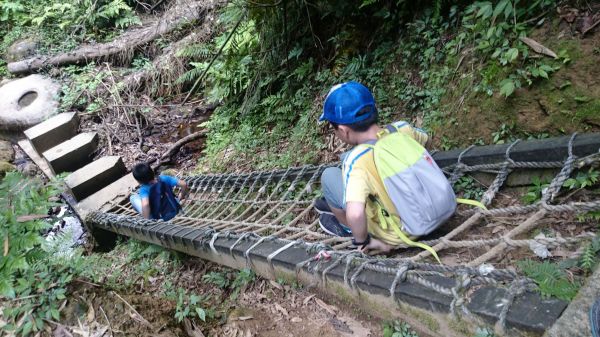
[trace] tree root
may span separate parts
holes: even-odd
[[[181,27],[182,24],[189,23],[200,19],[205,15],[206,11],[211,9],[215,6],[212,1],[183,1],[177,1],[175,5],[171,8],[158,20],[149,26],[128,31],[116,39],[110,42],[102,44],[85,45],[73,51],[52,56],[40,56],[20,61],[9,63],[7,66],[9,72],[15,74],[30,72],[34,71],[46,66],[58,66],[81,63],[118,54],[124,55],[131,54],[134,49],[150,42]]]
[[[172,157],[177,153],[182,146],[188,143],[196,140],[204,136],[207,132],[207,130],[201,130],[187,136],[181,139],[175,143],[160,157],[160,161],[158,162],[157,167],[170,162]]]

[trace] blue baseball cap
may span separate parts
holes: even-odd
[[[369,89],[365,86],[359,83],[351,81],[333,86],[330,90],[325,100],[322,114],[318,121],[328,121],[337,124],[344,125],[353,124],[364,120],[376,113],[375,101]],[[356,115],[366,107],[372,107],[369,112]]]

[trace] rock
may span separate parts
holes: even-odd
[[[15,153],[10,142],[4,140],[0,140],[0,161],[11,162],[13,162]]]
[[[5,57],[6,61],[11,62],[19,61],[27,58],[31,56],[35,55],[38,47],[38,43],[31,39],[24,39],[26,40],[21,40],[14,43],[9,47],[7,49],[5,53]]]
[[[15,166],[5,161],[0,161],[0,177],[4,177],[6,173],[7,172],[15,170]]]
[[[31,75],[24,78],[12,81],[0,87],[0,121],[0,130],[19,131],[30,127],[41,122],[55,114],[56,114],[58,105],[57,97],[59,92],[60,86],[50,79],[39,75]]]

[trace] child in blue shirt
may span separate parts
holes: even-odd
[[[185,181],[166,175],[162,175],[156,176],[154,170],[146,163],[139,163],[133,168],[132,173],[135,179],[141,184],[138,193],[131,194],[130,201],[133,208],[145,218],[150,219],[159,219],[168,220],[176,214],[169,216],[161,215],[162,210],[158,210],[152,209],[152,200],[156,198],[160,200],[161,196],[151,196],[152,191],[156,191],[155,185],[161,182],[168,187],[169,191],[165,191],[163,192],[173,194],[173,189],[176,185],[180,187],[179,199],[174,201],[177,203],[176,208],[180,210],[179,200],[182,200],[186,195],[188,191],[188,187]]]

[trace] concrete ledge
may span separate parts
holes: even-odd
[[[290,248],[272,259],[273,270],[267,261],[267,257],[287,243],[277,239],[263,242],[249,253],[249,261],[243,255],[255,242],[243,240],[230,250],[238,238],[233,237],[219,236],[213,243],[214,251],[210,248],[211,232],[204,229],[177,225],[171,222],[153,221],[145,221],[146,226],[137,225],[142,218],[93,212],[85,220],[95,227],[182,252],[234,268],[244,268],[249,266],[261,276],[272,279],[281,278],[295,279],[298,275],[298,280],[306,285],[315,286],[340,299],[364,308],[368,313],[372,310],[382,317],[399,317],[421,327],[425,326],[428,333],[434,336],[459,336],[472,335],[476,327],[486,322],[492,324],[497,321],[502,305],[506,299],[506,292],[504,288],[488,287],[477,289],[470,296],[467,306],[474,315],[462,317],[459,321],[449,314],[452,298],[441,294],[420,285],[405,281],[400,283],[391,298],[389,289],[395,275],[364,270],[357,278],[356,289],[349,288],[344,281],[345,265],[341,264],[330,270],[327,275],[327,282],[323,284],[321,272],[333,262],[314,263],[304,267],[296,274],[296,264],[311,258],[314,254],[309,252],[305,244]],[[554,299],[544,300],[536,293],[529,292],[518,298],[510,308],[506,322],[509,336],[540,336],[559,316],[566,306],[566,302]],[[455,283],[454,279],[438,276],[426,276],[427,280],[445,287],[452,287]],[[350,276],[357,270],[358,266],[351,266]],[[113,221],[102,220],[105,216]]]
[[[77,170],[66,177],[65,181],[67,185],[71,190],[76,200],[81,200],[91,195],[120,178],[126,173],[126,169],[122,159],[118,156],[107,156],[98,159],[91,163]]]
[[[90,132],[80,134],[44,152],[43,157],[47,160],[55,174],[59,174],[65,172],[72,172],[91,162],[93,153],[96,149],[98,144],[98,135],[94,132]]]
[[[568,144],[571,136],[564,136],[545,139],[521,141],[512,148],[510,156],[514,161],[564,161],[568,155]],[[472,165],[496,163],[505,162],[505,153],[510,144],[478,146],[468,151],[463,155],[462,160],[463,164]],[[600,148],[600,134],[595,133],[591,134],[581,134],[576,136],[573,143],[573,149],[574,155],[581,157],[596,153]],[[433,155],[436,162],[440,167],[445,167],[453,165],[457,163],[458,157],[465,149],[458,149],[456,150],[438,152]]]
[[[130,195],[131,191],[136,188],[139,184],[135,179],[131,173],[129,173],[100,190],[81,201],[74,208],[81,218],[85,218],[89,212],[102,210],[104,205],[105,205],[111,201],[120,200]]]
[[[25,136],[29,139],[38,153],[42,153],[47,150],[75,136],[77,133],[79,122],[79,118],[75,112],[68,112],[66,113],[61,113],[24,131]]]

